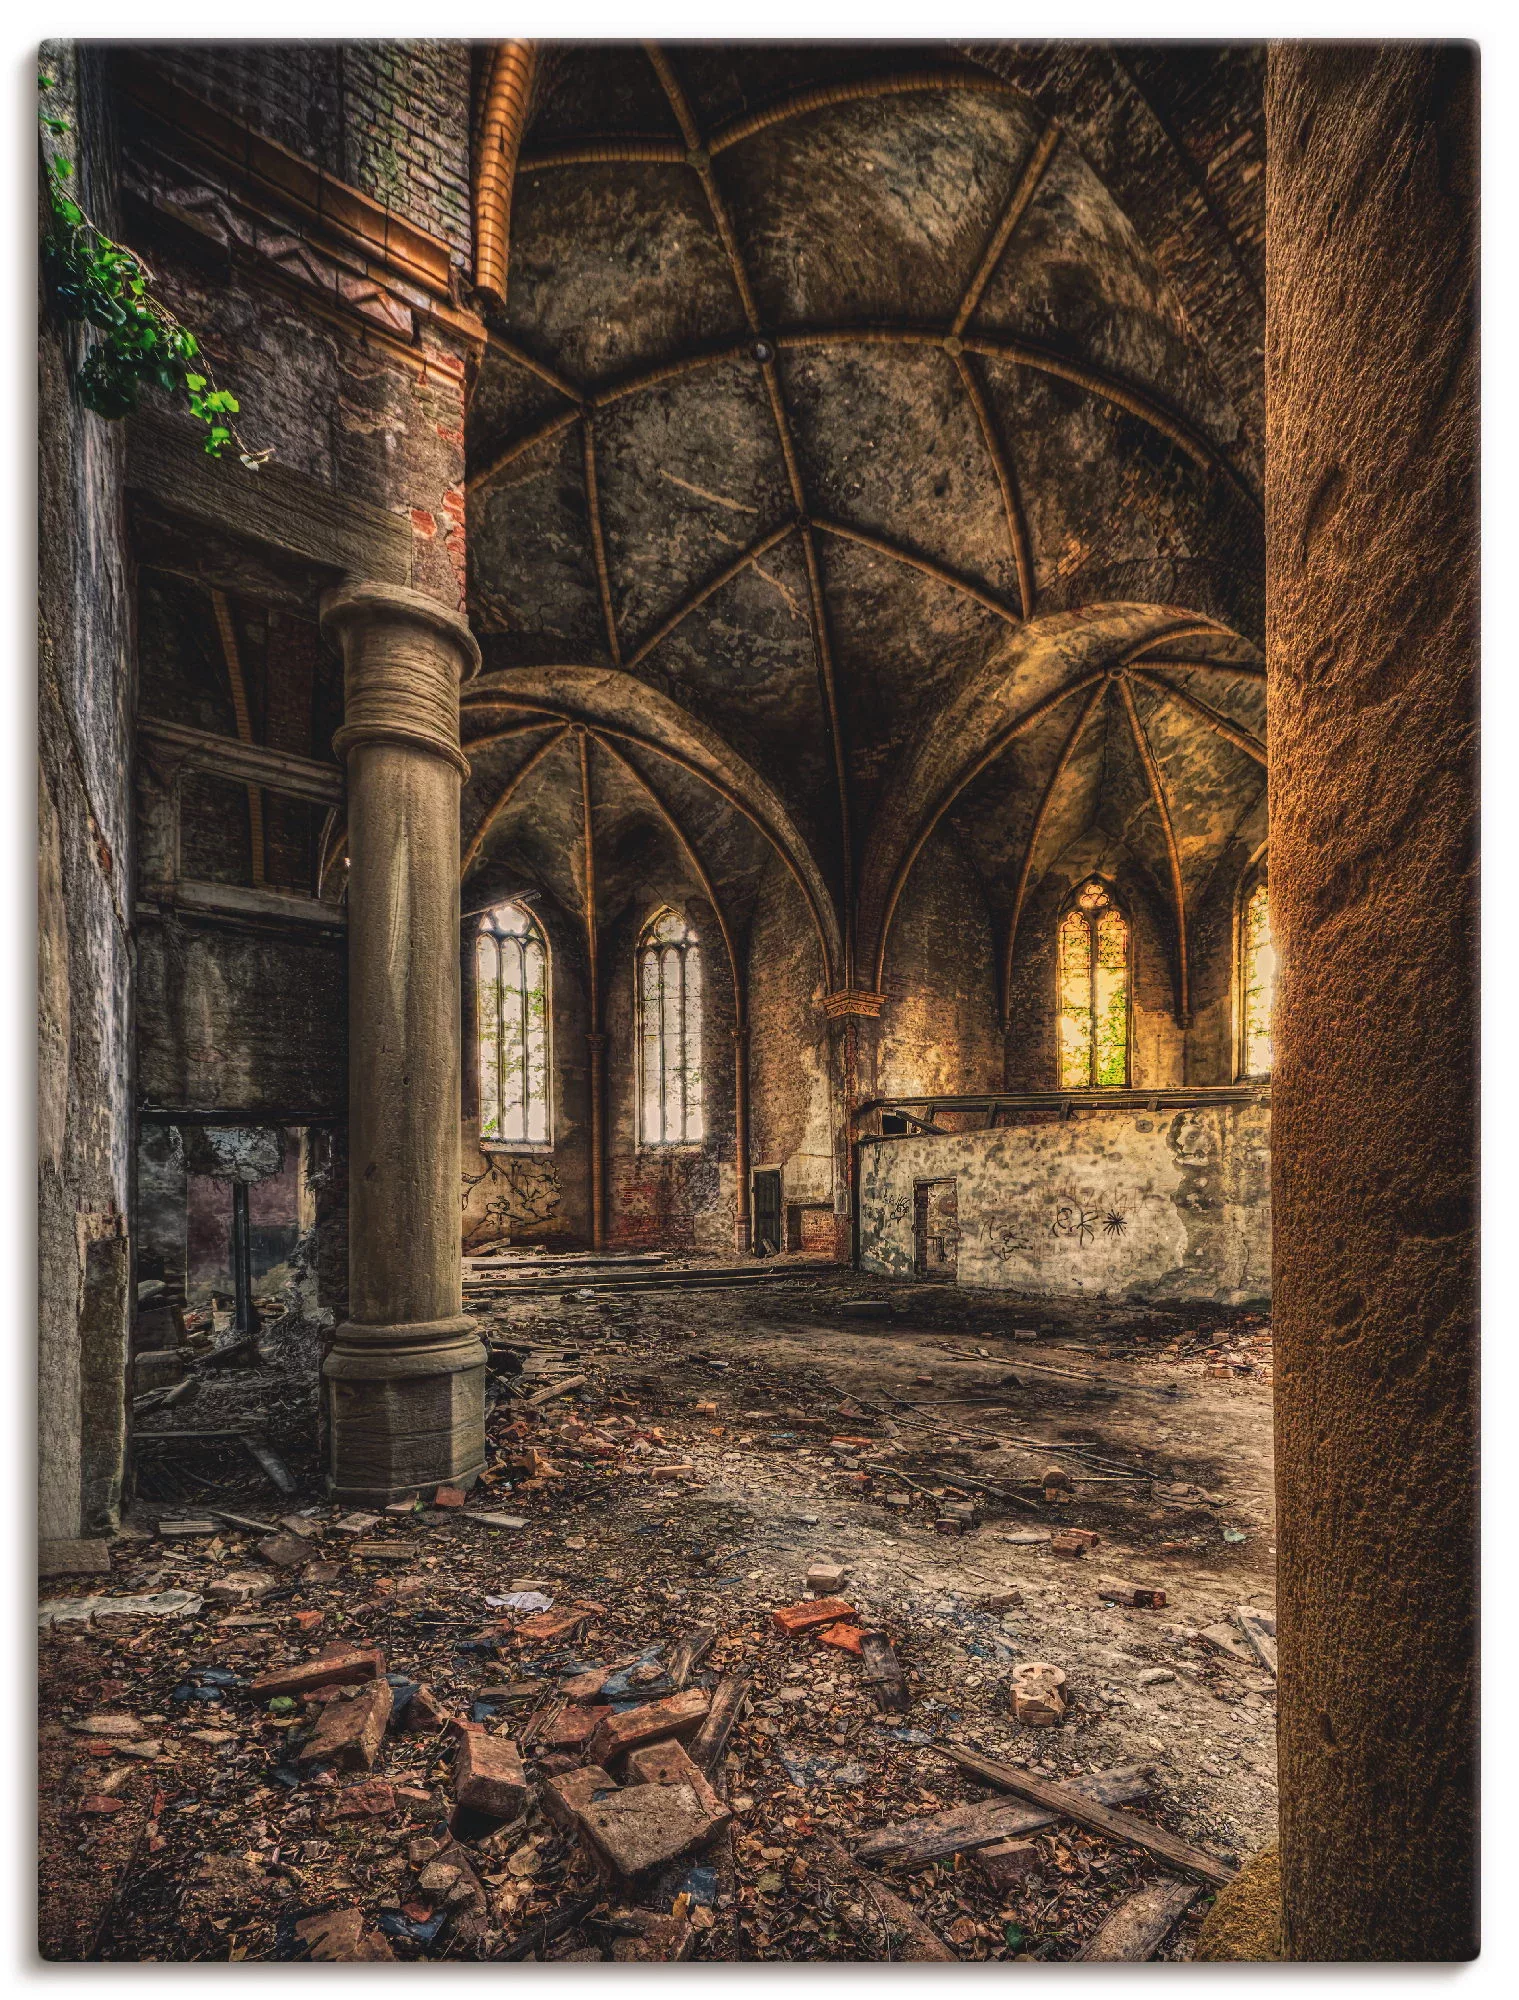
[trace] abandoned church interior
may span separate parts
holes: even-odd
[[[40,1134],[41,1951],[56,1959],[670,1960],[1464,1959],[1474,1954],[1475,73],[1464,44],[55,42],[41,52]],[[106,408],[102,243],[130,251],[126,306],[186,360]]]

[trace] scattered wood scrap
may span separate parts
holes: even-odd
[[[1236,1870],[1220,1858],[1134,1816],[1102,1804],[1070,1786],[1050,1780],[1022,1767],[989,1760],[956,1744],[935,1745],[936,1750],[964,1770],[1045,1808],[1063,1819],[1069,1819],[1104,1838],[1143,1849],[1165,1863],[1218,1889],[1233,1879]]]
[[[692,1760],[709,1778],[720,1763],[731,1731],[747,1699],[749,1688],[749,1674],[741,1671],[730,1675],[721,1680],[713,1694],[705,1719],[688,1748]]]
[[[909,1707],[910,1697],[905,1675],[886,1634],[880,1631],[862,1631],[860,1642],[860,1655],[866,1679],[870,1682],[878,1707],[885,1712],[905,1713]]]
[[[1128,1897],[1112,1913],[1076,1957],[1087,1962],[1147,1962],[1152,1959],[1174,1925],[1201,1893],[1195,1883],[1166,1880],[1152,1884]]]
[[[717,1628],[713,1626],[699,1627],[678,1643],[671,1657],[668,1672],[672,1690],[677,1691],[684,1689],[692,1673],[714,1643],[717,1636]]]
[[[960,1805],[885,1827],[869,1834],[854,1850],[858,1861],[911,1868],[1055,1825],[1058,1815],[1042,1808],[1001,1797],[966,1805]],[[1148,1775],[1142,1767],[1130,1766],[1087,1775],[1074,1783],[1090,1797],[1109,1804],[1125,1804],[1145,1795],[1149,1787]]]
[[[957,1956],[919,1916],[878,1877],[866,1870],[836,1842],[824,1835],[818,1835],[818,1845],[825,1855],[863,1887],[881,1919],[887,1935],[883,1959],[895,1958],[908,1963],[959,1962]]]

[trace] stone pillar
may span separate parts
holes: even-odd
[[[479,667],[479,651],[463,619],[415,590],[362,583],[330,592],[323,605],[322,628],[343,646],[346,720],[333,741],[347,768],[349,848],[349,1318],[339,1327],[323,1372],[328,1384],[332,1490],[343,1501],[377,1503],[476,1478],[483,1465],[485,1350],[461,1306],[459,961],[459,801],[467,765],[459,746],[458,686]]]
[[[1305,42],[1271,49],[1267,85],[1267,571],[1272,919],[1285,965],[1275,1026],[1273,1180],[1279,1578],[1281,1844],[1285,1957],[1302,1960],[1463,1960],[1475,1955],[1475,1372],[1474,1108],[1476,567],[1475,52],[1458,44]]]
[[[606,1167],[605,1078],[605,1056],[608,1037],[604,1032],[588,1032],[585,1037],[588,1055],[589,1127],[589,1177],[590,1233],[592,1249],[599,1250],[605,1248],[606,1226],[605,1171]]]

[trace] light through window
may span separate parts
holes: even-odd
[[[548,1093],[548,989],[546,941],[532,914],[521,903],[507,902],[487,911],[479,921],[476,945],[481,1140],[503,1144],[547,1145],[550,1139]]]
[[[1279,960],[1272,938],[1267,883],[1263,878],[1251,889],[1244,904],[1242,930],[1243,1066],[1246,1077],[1268,1076],[1272,1067],[1272,1017]]]
[[[1129,926],[1101,882],[1094,878],[1082,885],[1059,928],[1059,1055],[1061,1088],[1125,1087],[1129,1079]]]
[[[641,1134],[644,1145],[699,1143],[704,1135],[701,1017],[702,1005],[702,970],[697,937],[686,921],[667,909],[653,918],[642,935],[637,956],[638,997],[640,1034]]]

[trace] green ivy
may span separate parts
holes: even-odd
[[[197,339],[151,291],[152,274],[138,255],[100,230],[72,194],[73,163],[55,156],[45,166],[49,216],[41,250],[54,304],[65,318],[92,328],[96,333],[76,380],[82,402],[102,417],[118,420],[137,408],[143,383],[185,396],[191,415],[206,426],[204,451],[215,458],[234,447],[244,467],[255,471],[272,456],[272,450],[250,451],[232,421],[241,408],[235,395],[218,387]],[[43,114],[41,128],[58,139],[68,133],[68,120]],[[49,88],[53,79],[42,76],[38,87]]]

